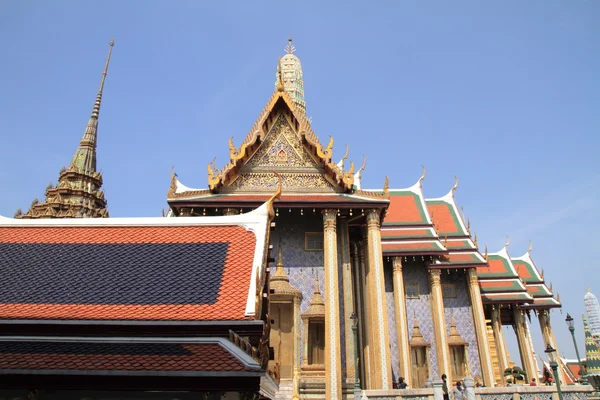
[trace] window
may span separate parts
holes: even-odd
[[[455,284],[442,284],[442,292],[443,298],[456,298],[456,288]]]
[[[306,232],[305,235],[305,251],[323,251],[323,244],[324,238],[322,232]]]
[[[408,298],[419,298],[419,293],[420,295],[419,289],[419,285],[415,283],[408,283],[410,284],[405,284],[405,297]]]
[[[465,354],[465,345],[458,345],[456,346],[450,346],[451,365],[452,375],[455,380],[464,378],[465,374],[466,365]]]
[[[324,321],[310,321],[309,326],[309,338],[308,343],[309,348],[308,355],[308,365],[318,364],[317,365],[325,364],[324,348],[325,342],[325,332]]]

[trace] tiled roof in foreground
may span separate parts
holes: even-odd
[[[142,320],[240,320],[254,318],[257,277],[264,275],[257,270],[263,267],[269,213],[265,204],[254,212],[233,216],[215,217],[52,220],[35,221],[0,218],[0,306],[0,319]]]
[[[46,338],[46,340],[29,341],[16,339],[12,341],[0,340],[0,371],[4,373],[27,370],[38,371],[50,370],[56,373],[75,373],[80,372],[91,374],[109,371],[114,374],[124,372],[148,375],[157,374],[190,374],[199,375],[223,372],[243,372],[260,371],[260,364],[224,338],[200,339],[176,342],[158,338],[139,338],[123,340],[102,338]]]

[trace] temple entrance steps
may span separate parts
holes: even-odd
[[[293,380],[289,379],[282,379],[279,383],[279,389],[277,393],[276,392],[275,400],[292,400],[293,394]]]

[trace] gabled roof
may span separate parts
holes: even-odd
[[[540,273],[531,257],[529,250],[527,253],[520,257],[512,258],[511,260],[519,276],[526,286],[528,293],[533,297],[534,301],[526,308],[552,308],[561,307],[561,303],[555,298],[550,288],[546,285],[542,274]]]
[[[533,304],[533,297],[527,291],[525,284],[519,277],[507,251],[505,246],[499,252],[495,253],[489,254],[487,259],[488,263],[488,267],[478,267],[477,270],[482,297],[484,303],[522,303]]]
[[[294,103],[287,92],[281,86],[280,90],[276,90],[269,100],[240,146],[236,149],[231,138],[229,142],[230,152],[230,162],[221,170],[217,169],[211,162],[208,166],[208,182],[211,192],[219,192],[219,188],[226,186],[235,180],[239,173],[239,169],[258,149],[268,133],[270,125],[274,123],[274,111],[279,107],[289,110],[293,125],[295,130],[302,140],[303,144],[321,166],[327,176],[345,192],[353,191],[354,176],[355,172],[353,162],[349,171],[342,171],[331,158],[333,153],[333,140],[331,136],[328,145],[324,147],[312,129],[310,122]]]
[[[268,202],[250,213],[232,216],[212,217],[81,219],[63,220],[17,220],[0,217],[0,272],[3,278],[0,282],[0,319],[135,320],[234,320],[255,319],[257,287],[263,287],[266,244],[272,204]]]

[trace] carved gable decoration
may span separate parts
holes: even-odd
[[[285,191],[312,192],[336,192],[334,185],[325,178],[323,169],[304,146],[301,139],[291,126],[284,113],[280,113],[261,145],[240,170],[240,175],[228,186],[222,188],[222,192],[266,191],[271,193],[277,186],[279,178],[273,173],[274,169],[281,174],[283,187]]]
[[[282,175],[283,185],[288,192],[338,192],[351,193],[354,189],[354,164],[350,162],[350,169],[346,172],[332,161],[333,141],[331,135],[327,146],[323,146],[311,128],[310,122],[303,113],[298,112],[288,93],[280,89],[274,93],[239,148],[235,147],[231,138],[229,142],[230,152],[230,162],[222,169],[218,169],[214,161],[207,166],[209,190],[213,193],[228,193],[240,191],[252,192],[271,191],[278,181],[273,173],[274,169]]]
[[[248,161],[245,167],[271,167],[283,165],[289,167],[311,167],[316,169],[318,165],[308,152],[304,147],[299,136],[295,133],[283,114],[281,112],[260,148],[256,152]]]

